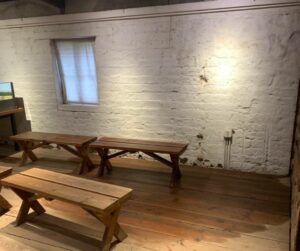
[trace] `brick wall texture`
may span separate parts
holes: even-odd
[[[223,166],[224,156],[224,132],[234,130],[229,169],[274,174],[287,174],[289,169],[293,127],[297,89],[300,72],[300,7],[291,7],[204,14],[184,15],[84,23],[0,29],[0,80],[5,81],[14,81],[16,95],[24,98],[27,116],[32,121],[32,130],[87,135],[129,137],[147,139],[185,142],[189,143],[188,149],[182,157],[187,159],[187,163],[212,167]],[[99,87],[100,105],[91,112],[77,112],[58,110],[50,40],[56,38],[70,38],[80,36],[96,36],[95,50]]]

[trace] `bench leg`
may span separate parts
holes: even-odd
[[[117,222],[120,210],[120,208],[111,213],[111,214],[109,218],[105,224],[106,226],[104,234],[102,240],[102,246],[101,250],[104,251],[109,251],[110,249],[111,242],[113,237],[116,233],[116,231],[118,228],[118,224]],[[118,232],[119,232],[121,228],[119,228]],[[119,236],[118,233],[117,236]],[[119,240],[118,237],[117,239]]]
[[[32,147],[32,143],[31,142],[21,141],[17,141],[18,143],[21,147],[23,151],[22,157],[21,159],[21,163],[20,161],[19,166],[23,166],[26,162],[28,158],[29,157],[33,162],[37,160],[38,160],[37,156],[34,154],[31,148]]]
[[[181,172],[179,166],[179,156],[177,155],[171,154],[170,156],[172,164],[173,164],[172,171],[172,173],[170,183],[170,187],[172,188],[177,186],[179,181],[181,177]]]
[[[115,230],[114,236],[115,236],[117,240],[121,242],[122,241],[126,238],[127,238],[128,235],[126,233],[121,227],[117,222],[117,224]]]
[[[112,170],[112,166],[108,159],[108,149],[98,149],[97,151],[98,153],[101,158],[100,164],[98,172],[98,176],[100,177],[103,176],[105,167],[106,167],[108,171],[111,171]]]
[[[0,208],[6,211],[8,211],[12,206],[4,197],[0,195]]]
[[[90,158],[89,157],[88,152],[88,148],[87,146],[79,147],[77,146],[76,148],[78,152],[78,154],[81,158],[82,159],[81,161],[79,173],[80,174],[90,171],[95,168],[95,167]]]
[[[35,196],[34,195],[33,193],[26,192],[15,188],[11,189],[23,200],[16,220],[16,226],[18,226],[26,222],[27,216],[30,208],[31,208],[39,215],[45,212],[45,210],[42,206],[36,199],[32,200],[30,199]]]
[[[126,232],[123,230],[119,224],[120,223],[116,223],[115,229],[114,231],[114,235],[119,242],[123,241],[127,236]],[[108,225],[110,224],[110,220],[109,218],[104,219],[96,213],[90,210],[83,208],[86,211],[93,216],[98,220],[106,225]]]
[[[0,196],[0,208],[6,211],[8,211],[12,206],[1,194]],[[2,186],[0,184],[0,191],[2,190]]]

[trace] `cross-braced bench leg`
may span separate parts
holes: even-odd
[[[102,251],[106,251],[109,250],[113,235],[114,236],[115,236],[117,240],[121,242],[122,241],[128,236],[125,232],[117,222],[119,213],[120,211],[120,207],[113,212],[109,215],[105,217],[101,216],[94,212],[90,210],[86,209],[83,210],[85,210],[101,222],[106,226],[104,234],[102,240]]]
[[[108,157],[108,154],[109,150],[107,149],[98,149],[97,151],[101,158],[100,164],[98,172],[98,176],[100,177],[103,176],[105,167],[106,167],[108,171],[111,171],[112,169],[112,167]]]
[[[38,160],[37,156],[33,153],[32,148],[33,143],[31,142],[21,141],[16,142],[20,145],[23,151],[22,157],[21,159],[21,163],[20,161],[19,166],[23,166],[26,162],[28,158],[29,157],[33,162],[37,160]]]
[[[36,199],[35,195],[32,193],[27,192],[19,189],[13,188],[13,191],[23,200],[17,217],[16,222],[16,226],[18,226],[26,222],[27,216],[30,208],[31,208],[39,215],[45,212],[45,210],[42,206]]]
[[[90,171],[95,168],[95,167],[88,155],[88,150],[87,146],[81,147],[76,146],[77,152],[78,150],[78,155],[82,158],[80,166],[79,174],[86,173],[84,172]]]
[[[104,223],[106,225],[104,234],[102,240],[102,246],[101,250],[104,251],[109,251],[110,249],[111,242],[114,235],[116,235],[116,236],[118,240],[122,240],[121,231],[123,232],[117,222],[120,210],[120,208],[116,209],[118,210],[113,211]],[[116,233],[116,230],[118,230],[118,233]]]

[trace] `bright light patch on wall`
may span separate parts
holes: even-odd
[[[234,77],[235,72],[236,74],[235,68],[238,51],[232,42],[228,43],[224,43],[224,40],[222,44],[215,50],[214,55],[214,60],[215,70],[214,75],[216,85],[220,87],[227,87],[230,83],[230,82]]]
[[[218,65],[217,70],[217,81],[220,86],[224,86],[227,85],[232,77],[233,73],[233,68],[231,62],[228,60],[221,60]]]

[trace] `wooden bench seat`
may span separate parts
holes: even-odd
[[[43,214],[45,210],[37,199],[44,197],[63,201],[77,205],[84,209],[100,221],[105,224],[106,228],[102,240],[102,250],[109,250],[113,234],[120,242],[127,236],[120,226],[117,221],[120,209],[123,203],[129,199],[132,193],[132,189],[85,179],[68,175],[45,170],[37,168],[33,168],[26,171],[13,175],[2,180],[2,184],[11,188],[23,201],[15,223],[19,225],[25,222],[30,207],[38,214]]]
[[[79,174],[92,170],[94,166],[88,155],[88,145],[97,139],[96,137],[84,136],[51,133],[39,132],[26,132],[11,136],[10,139],[18,143],[21,147],[23,151],[22,158],[20,164],[20,166],[24,165],[29,157],[32,161],[36,161],[38,159],[33,150],[39,147],[46,145],[52,144],[56,144],[66,150],[73,154],[81,159],[81,163],[79,171]]]
[[[134,153],[139,151],[144,153],[172,168],[172,173],[170,183],[170,187],[175,187],[178,183],[179,179],[181,178],[181,174],[179,166],[179,157],[186,149],[188,145],[180,143],[164,142],[145,140],[131,139],[121,138],[103,137],[95,141],[89,145],[90,149],[94,149],[100,154],[101,160],[98,175],[101,176],[103,175],[105,166],[109,170],[111,170],[111,165],[109,159],[122,155],[126,153]],[[169,154],[171,161],[168,160],[158,155],[159,154]],[[110,149],[122,150],[121,151],[108,155]]]
[[[0,166],[0,180],[11,175],[12,172],[12,168],[8,167],[6,167]],[[9,210],[12,207],[10,203],[1,195],[0,196],[0,209],[1,209],[5,211]],[[0,192],[2,188],[1,184],[0,183]]]

